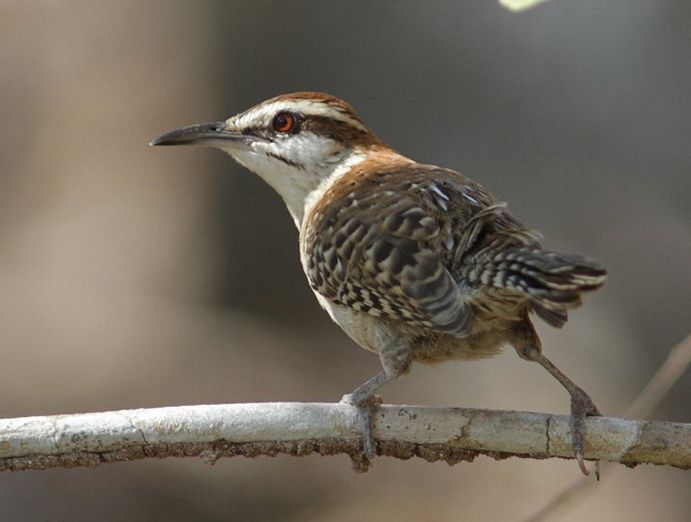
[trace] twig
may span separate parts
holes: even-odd
[[[624,417],[649,417],[662,400],[691,364],[691,334],[680,343],[671,349],[664,362],[651,378],[648,383],[626,410]],[[560,509],[579,498],[581,494],[593,491],[592,482],[583,477],[574,480],[571,484],[555,495],[552,499],[524,522],[539,522],[543,521]],[[612,474],[607,472],[606,477],[610,478]]]
[[[342,404],[285,403],[190,406],[0,420],[0,470],[21,470],[57,467],[93,466],[102,463],[150,458],[197,456],[211,463],[223,456],[256,456],[283,453],[295,455],[344,453],[350,456],[357,470],[366,470],[368,464],[362,456],[359,422],[355,408]],[[417,456],[430,461],[443,460],[451,464],[471,460],[481,454],[500,459],[512,456],[542,459],[554,457],[572,458],[569,416],[522,412],[384,405],[376,413],[375,435],[380,454],[405,459]],[[639,421],[599,417],[587,419],[586,457],[622,463],[631,466],[643,463],[663,464],[686,469],[691,468],[691,424]]]
[[[624,417],[649,417],[655,409],[678,380],[684,374],[691,363],[691,334],[671,350],[666,359],[645,387],[631,404],[625,413]]]

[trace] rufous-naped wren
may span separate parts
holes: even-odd
[[[300,261],[317,299],[330,316],[358,345],[379,355],[382,370],[342,399],[358,408],[363,422],[364,452],[370,459],[376,452],[372,423],[377,401],[373,394],[382,384],[408,373],[412,362],[431,363],[448,360],[478,359],[494,355],[506,344],[513,346],[521,358],[539,363],[567,389],[571,397],[573,451],[584,473],[585,416],[601,415],[589,396],[544,356],[529,314],[533,313],[552,326],[561,328],[567,320],[567,310],[580,305],[582,293],[602,286],[606,270],[592,259],[542,249],[537,234],[523,225],[484,186],[453,170],[418,163],[389,148],[363,122],[349,104],[333,96],[315,92],[302,92],[274,97],[224,121],[179,128],[156,137],[150,145],[204,145],[220,148],[268,183],[282,197],[299,231]]]

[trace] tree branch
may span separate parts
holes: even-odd
[[[103,463],[151,458],[197,456],[212,464],[220,457],[241,455],[251,457],[283,453],[300,456],[315,453],[323,455],[346,454],[352,458],[356,470],[365,471],[368,464],[362,455],[360,428],[356,409],[344,404],[294,403],[243,404],[188,406],[0,420],[0,472],[58,467],[94,466]],[[526,458],[572,458],[568,416],[523,412],[385,405],[377,411],[375,431],[380,454],[405,459],[417,456],[429,461],[444,460],[450,464],[471,460],[481,454],[500,459],[516,456]],[[643,463],[663,464],[684,469],[691,469],[691,424],[631,420],[598,417],[587,419],[586,457],[634,466]]]
[[[680,343],[671,349],[665,360],[648,382],[644,388],[629,406],[624,414],[627,417],[650,416],[669,391],[677,382],[691,365],[691,333]],[[546,519],[575,499],[583,499],[583,493],[592,492],[592,481],[584,480],[586,476],[576,480],[552,498],[542,507],[526,520],[526,522],[540,522]],[[603,477],[609,479],[614,474],[608,472]]]

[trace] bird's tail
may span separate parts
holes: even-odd
[[[584,256],[563,254],[534,247],[517,246],[495,251],[484,259],[480,270],[476,272],[480,279],[478,283],[494,288],[507,290],[525,295],[531,301],[534,311],[549,324],[559,327],[567,321],[567,310],[581,304],[581,293],[599,288],[604,283],[606,271],[600,263]]]

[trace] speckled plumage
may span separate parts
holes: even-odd
[[[300,256],[307,278],[318,300],[338,325],[359,345],[379,355],[383,370],[343,399],[359,407],[363,415],[365,451],[370,458],[375,452],[371,426],[373,394],[381,385],[408,372],[413,361],[432,363],[452,359],[475,359],[495,354],[505,344],[511,344],[522,358],[539,363],[565,387],[571,395],[574,452],[583,471],[585,415],[600,415],[589,396],[544,356],[529,314],[533,312],[550,324],[559,328],[567,321],[567,310],[580,304],[582,293],[601,286],[606,273],[599,263],[580,256],[567,255],[543,249],[536,234],[522,225],[480,184],[454,171],[417,163],[391,150],[367,127],[348,103],[324,93],[306,92],[277,96],[224,121],[179,128],[155,138],[153,145],[201,144],[219,147],[262,178],[281,195],[300,233]]]
[[[433,166],[417,164],[394,155],[360,163],[330,187],[306,217],[301,233],[304,267],[313,290],[335,304],[393,322],[402,322],[401,330],[415,337],[413,360],[429,361],[447,358],[477,358],[495,353],[503,342],[513,342],[514,323],[527,320],[527,313],[533,310],[555,327],[566,322],[566,310],[580,303],[580,292],[600,286],[605,273],[597,263],[577,256],[567,256],[541,250],[537,235],[523,226],[482,186],[457,172]]]

